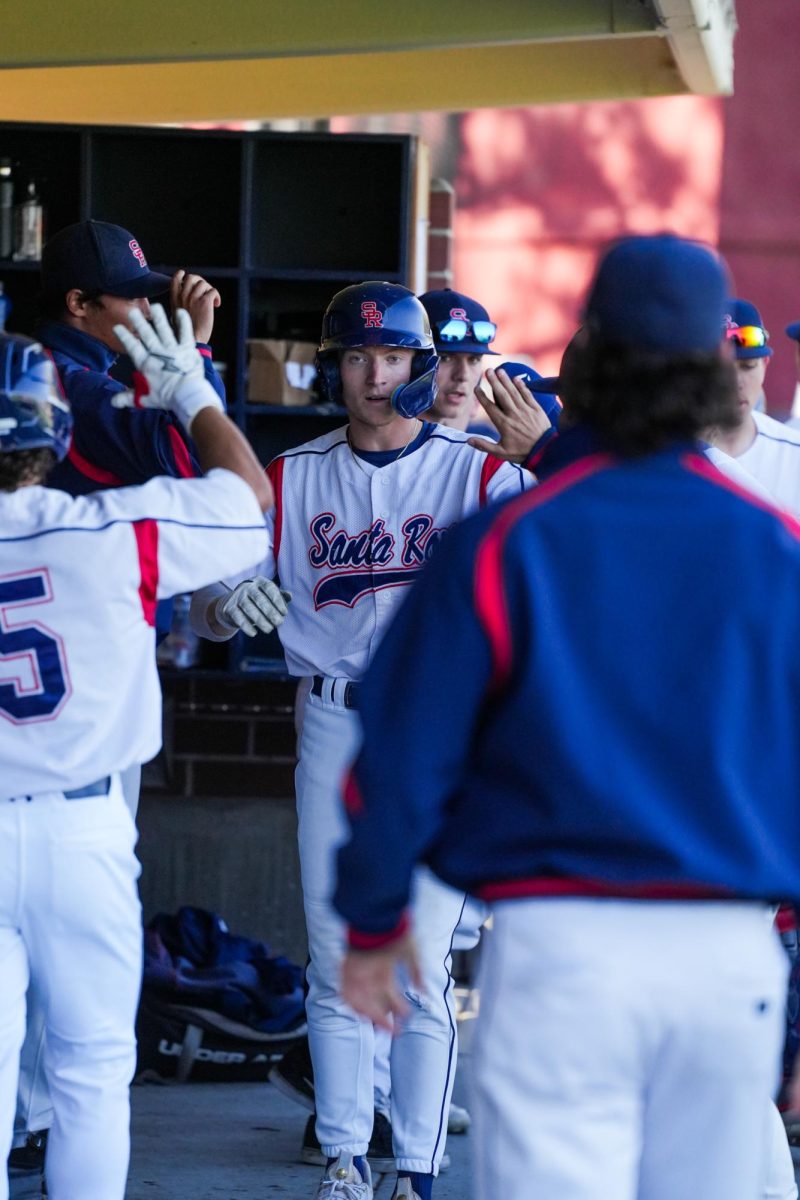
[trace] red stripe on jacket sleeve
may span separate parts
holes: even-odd
[[[479,508],[485,507],[488,501],[488,487],[491,480],[504,464],[505,461],[492,455],[487,454],[481,469],[479,492]]]
[[[348,932],[348,944],[351,949],[359,951],[371,951],[381,949],[403,938],[409,930],[410,923],[408,913],[404,912],[396,926],[391,930],[379,933],[367,933],[350,928]]]
[[[136,540],[140,570],[139,596],[145,620],[150,626],[155,626],[155,619],[157,599],[158,569],[158,525],[155,520],[146,519],[134,522],[133,527]]]
[[[76,448],[73,439],[68,452],[67,458],[77,470],[86,477],[97,483],[111,487],[117,487],[122,485],[123,481],[111,472],[97,466],[84,457]]]
[[[598,454],[579,460],[500,509],[499,514],[478,547],[473,576],[473,590],[475,611],[485,631],[492,653],[493,666],[490,688],[498,688],[509,675],[513,658],[512,631],[504,577],[504,554],[507,537],[516,523],[534,509],[612,463],[612,455]]]
[[[192,464],[187,446],[178,428],[171,424],[166,427],[178,478],[194,478],[197,473]]]
[[[275,500],[275,518],[273,542],[273,554],[277,570],[278,558],[280,547],[282,528],[282,485],[285,460],[281,457],[272,461],[266,469],[266,473],[273,489]]]

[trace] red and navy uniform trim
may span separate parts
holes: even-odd
[[[133,529],[136,540],[140,569],[139,595],[144,617],[148,624],[155,627],[158,575],[158,537],[159,533],[157,521],[150,519],[133,522]]]
[[[506,540],[514,526],[531,511],[614,463],[613,456],[606,454],[596,454],[573,464],[533,490],[527,492],[503,507],[489,532],[481,542],[476,555],[474,573],[474,602],[476,614],[484,629],[492,651],[493,669],[490,687],[494,689],[500,687],[510,672],[513,659],[512,633],[504,578],[503,559]]]

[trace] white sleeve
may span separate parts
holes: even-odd
[[[273,547],[275,513],[273,508],[264,515],[268,536],[268,544],[267,555],[260,564],[229,576],[223,581],[215,582],[196,591],[192,597],[190,611],[190,623],[194,632],[207,640],[218,642],[230,640],[239,631],[234,628],[223,634],[216,632],[209,623],[207,614],[209,607],[213,601],[228,594],[242,580],[262,576],[271,579],[275,576],[275,565]]]
[[[531,473],[515,464],[503,462],[488,482],[486,490],[487,501],[493,502],[515,496],[536,485],[536,479]]]
[[[740,487],[750,492],[755,496],[773,505],[777,503],[776,498],[749,472],[738,463],[736,459],[715,446],[710,445],[704,449],[704,454],[719,471]]]
[[[132,525],[137,541],[143,577],[147,574],[158,600],[195,590],[223,577],[241,572],[264,560],[269,552],[269,533],[260,507],[250,486],[234,472],[216,468],[203,477],[191,479],[156,478],[141,486],[97,492],[83,500],[92,521],[101,524],[124,522]]]

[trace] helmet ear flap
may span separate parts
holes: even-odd
[[[342,392],[338,351],[317,352],[315,363],[318,371],[322,394],[325,401],[338,405],[342,405]]]
[[[414,354],[411,378],[409,382],[394,390],[391,398],[392,406],[402,416],[408,418],[418,417],[433,405],[437,392],[436,376],[439,359],[435,351],[421,351]]]

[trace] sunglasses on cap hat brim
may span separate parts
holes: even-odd
[[[765,347],[769,339],[769,334],[762,326],[751,326],[732,327],[725,330],[726,339],[739,347],[748,349]]]
[[[471,321],[459,318],[449,318],[445,321],[435,322],[433,327],[435,331],[436,340],[442,344],[463,342],[470,334],[474,341],[483,344],[487,344],[495,338],[497,333],[497,327],[494,322],[481,320]]]

